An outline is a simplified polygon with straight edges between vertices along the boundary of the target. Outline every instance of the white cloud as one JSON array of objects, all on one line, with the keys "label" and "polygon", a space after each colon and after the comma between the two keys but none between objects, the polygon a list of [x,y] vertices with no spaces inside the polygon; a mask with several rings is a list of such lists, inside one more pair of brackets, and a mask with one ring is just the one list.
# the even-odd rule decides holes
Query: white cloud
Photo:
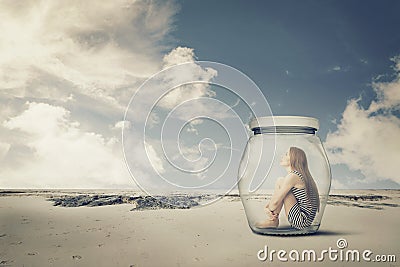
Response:
[{"label": "white cloud", "polygon": [[[18,187],[29,187],[36,188],[40,187],[59,188],[96,188],[122,186],[132,184],[121,155],[119,140],[115,138],[105,138],[101,135],[91,132],[82,131],[79,127],[79,123],[71,120],[69,111],[61,107],[53,106],[48,104],[31,102],[27,103],[28,107],[23,113],[4,122],[3,126],[17,133],[21,132],[27,135],[20,143],[7,144],[12,147],[25,146],[30,150],[29,160],[23,162],[16,171],[11,165],[0,169],[0,176],[8,178],[0,180],[1,188]],[[8,154],[2,159],[7,161]]]},{"label": "white cloud", "polygon": [[[171,109],[183,102],[187,100],[196,99],[203,96],[210,97],[215,96],[215,92],[212,91],[207,83],[195,83],[173,88],[161,99],[158,105],[166,109]],[[181,83],[179,81],[185,80],[198,81],[209,81],[217,74],[215,70],[211,69],[205,69],[198,65],[193,64],[182,70],[181,68],[179,73],[174,72],[165,79],[171,84],[176,85]],[[164,66],[166,67],[187,62],[195,62],[195,57],[194,50],[186,47],[177,47],[168,54],[164,56]],[[200,110],[203,107],[197,105],[192,107],[194,111],[197,106]]]},{"label": "white cloud", "polygon": [[178,87],[172,90],[163,97],[158,104],[161,107],[168,109],[172,109],[185,101],[190,100],[196,99],[203,96],[210,97],[215,96],[215,93],[211,90],[207,84],[201,84],[197,83],[197,84],[186,85]]},{"label": "white cloud", "polygon": [[112,128],[112,129],[121,130],[125,128],[126,129],[130,129],[131,127],[131,123],[128,121],[118,121]]},{"label": "white cloud", "polygon": [[168,67],[174,65],[188,62],[192,62],[196,59],[194,51],[192,48],[184,47],[177,47],[168,54],[164,56],[163,61],[164,63],[164,67]]},{"label": "white cloud", "polygon": [[198,128],[197,130],[196,126],[203,124],[203,119],[195,119],[190,121],[186,130],[189,133],[194,133],[195,135],[199,135]]},{"label": "white cloud", "polygon": [[194,125],[190,124],[189,125],[186,130],[188,133],[194,133],[195,135],[199,135],[199,133],[197,129],[196,129]]},{"label": "white cloud", "polygon": [[[38,97],[36,89],[33,94],[27,89],[33,84],[51,78],[68,82],[82,93],[118,105],[119,93],[116,89],[123,86],[128,86],[149,76],[160,68],[160,62],[164,48],[160,42],[170,30],[174,15],[177,11],[177,7],[169,2],[137,1],[122,0],[102,2],[92,0],[86,1],[54,1],[42,0],[38,1],[0,1],[0,30],[2,34],[0,41],[0,87],[13,95]],[[46,87],[42,91],[44,97],[48,97]]]},{"label": "white cloud", "polygon": [[[136,92],[130,106],[129,113],[134,114],[136,120],[145,120],[149,114],[150,111],[154,111],[153,108],[160,109],[164,111],[171,110],[186,101],[197,99],[201,97],[214,97],[216,93],[212,90],[207,82],[212,80],[218,73],[212,68],[204,68],[199,64],[191,64],[181,65],[175,68],[169,68],[163,72],[159,73],[144,83]],[[164,58],[164,63],[169,64],[176,65],[180,63],[189,61],[194,61],[195,57],[193,49],[178,47],[168,53]],[[191,106],[190,110],[190,114],[198,114],[204,109],[203,105],[196,103]],[[155,123],[159,122],[158,115],[149,119]],[[182,118],[185,121],[188,115],[185,111]],[[201,81],[196,83],[189,83],[192,81]]]},{"label": "white cloud", "polygon": [[[0,30],[2,34],[0,41],[0,136],[2,140],[0,147],[0,187],[103,187],[133,185],[124,162],[119,138],[122,127],[131,128],[130,122],[121,120],[127,104],[135,89],[147,78],[162,68],[165,49],[164,40],[173,28],[174,16],[179,9],[174,1],[144,1],[122,0],[100,2],[92,0],[84,1],[59,1],[39,0],[35,1],[0,1]],[[146,168],[136,171],[146,177]],[[144,156],[139,155],[138,163]]]},{"label": "white cloud", "polygon": [[329,67],[327,71],[328,73],[337,72],[347,72],[351,69],[350,68],[349,66],[344,66],[336,65],[332,67]]},{"label": "white cloud", "polygon": [[395,110],[400,110],[400,73],[399,75],[400,69],[400,57],[395,57],[391,59],[395,64],[394,69],[397,73],[397,77],[391,82],[374,82],[373,87],[377,95],[377,100],[372,101],[368,111],[373,112],[382,111],[388,113]]},{"label": "white cloud", "polygon": [[353,99],[349,101],[342,115],[337,131],[328,134],[325,145],[327,149],[330,161],[334,164],[345,164],[352,170],[358,170],[367,178],[359,182],[371,182],[383,179],[391,179],[400,184],[400,177],[397,172],[399,161],[400,163],[400,118],[394,114],[400,111],[400,61],[398,57],[393,59],[395,63],[395,69],[396,75],[395,79],[389,82],[373,83],[374,89],[377,94],[376,100],[372,101],[367,109],[363,108],[359,103],[361,99]]},{"label": "white cloud", "polygon": [[198,125],[203,124],[204,120],[203,122],[203,119],[195,119],[191,121],[190,120],[190,125],[193,126],[194,126]]}]

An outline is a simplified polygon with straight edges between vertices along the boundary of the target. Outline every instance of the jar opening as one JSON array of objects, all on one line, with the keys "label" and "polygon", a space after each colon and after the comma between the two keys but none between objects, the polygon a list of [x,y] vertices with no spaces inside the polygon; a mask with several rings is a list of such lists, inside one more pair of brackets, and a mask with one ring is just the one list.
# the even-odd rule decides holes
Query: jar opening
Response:
[{"label": "jar opening", "polygon": [[315,134],[319,127],[319,123],[318,119],[310,117],[298,116],[271,116],[267,117],[262,117],[254,118],[250,123],[250,129],[253,131],[255,135],[260,134]]},{"label": "jar opening", "polygon": [[252,128],[254,135],[265,134],[315,134],[317,130],[317,129],[312,127],[294,126],[271,126],[267,127],[258,127]]}]

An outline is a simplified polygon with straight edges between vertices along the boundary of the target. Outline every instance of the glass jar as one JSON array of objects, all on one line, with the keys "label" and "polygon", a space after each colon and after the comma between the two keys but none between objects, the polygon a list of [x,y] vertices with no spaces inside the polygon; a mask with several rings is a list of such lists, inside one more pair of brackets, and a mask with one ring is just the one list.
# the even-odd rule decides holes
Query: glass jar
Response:
[{"label": "glass jar", "polygon": [[[248,141],[239,167],[238,180],[239,192],[250,228],[254,233],[270,235],[291,235],[315,233],[320,226],[331,184],[331,175],[329,163],[324,149],[320,140],[316,133],[319,128],[319,123],[317,119],[309,117],[290,116],[257,117],[250,122],[250,128],[253,132]],[[282,207],[280,211],[277,205]]]}]

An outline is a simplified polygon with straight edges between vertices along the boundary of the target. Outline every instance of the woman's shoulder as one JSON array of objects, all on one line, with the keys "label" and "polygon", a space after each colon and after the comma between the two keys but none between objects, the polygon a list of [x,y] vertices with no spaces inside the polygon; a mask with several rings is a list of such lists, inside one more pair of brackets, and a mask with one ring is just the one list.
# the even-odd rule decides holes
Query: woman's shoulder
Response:
[{"label": "woman's shoulder", "polygon": [[287,174],[285,178],[289,180],[295,180],[299,178],[300,178],[300,176],[292,172],[291,172]]},{"label": "woman's shoulder", "polygon": [[288,179],[293,186],[294,187],[299,188],[303,188],[304,186],[304,180],[303,182],[302,177],[295,173],[291,172],[292,173],[288,173],[288,176],[287,174],[286,179]]},{"label": "woman's shoulder", "polygon": [[296,185],[299,181],[299,176],[295,175],[297,174],[292,173],[288,173],[285,178],[287,181],[294,185],[295,183]]}]

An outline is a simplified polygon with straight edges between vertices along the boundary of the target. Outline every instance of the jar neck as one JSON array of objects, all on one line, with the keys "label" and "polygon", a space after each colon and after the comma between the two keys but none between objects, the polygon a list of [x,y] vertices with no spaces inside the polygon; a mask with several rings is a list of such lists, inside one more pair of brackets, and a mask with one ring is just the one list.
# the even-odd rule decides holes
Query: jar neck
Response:
[{"label": "jar neck", "polygon": [[297,126],[272,126],[268,127],[257,127],[252,129],[254,135],[265,134],[309,134],[313,135],[315,134],[317,130],[316,129],[311,127]]}]

